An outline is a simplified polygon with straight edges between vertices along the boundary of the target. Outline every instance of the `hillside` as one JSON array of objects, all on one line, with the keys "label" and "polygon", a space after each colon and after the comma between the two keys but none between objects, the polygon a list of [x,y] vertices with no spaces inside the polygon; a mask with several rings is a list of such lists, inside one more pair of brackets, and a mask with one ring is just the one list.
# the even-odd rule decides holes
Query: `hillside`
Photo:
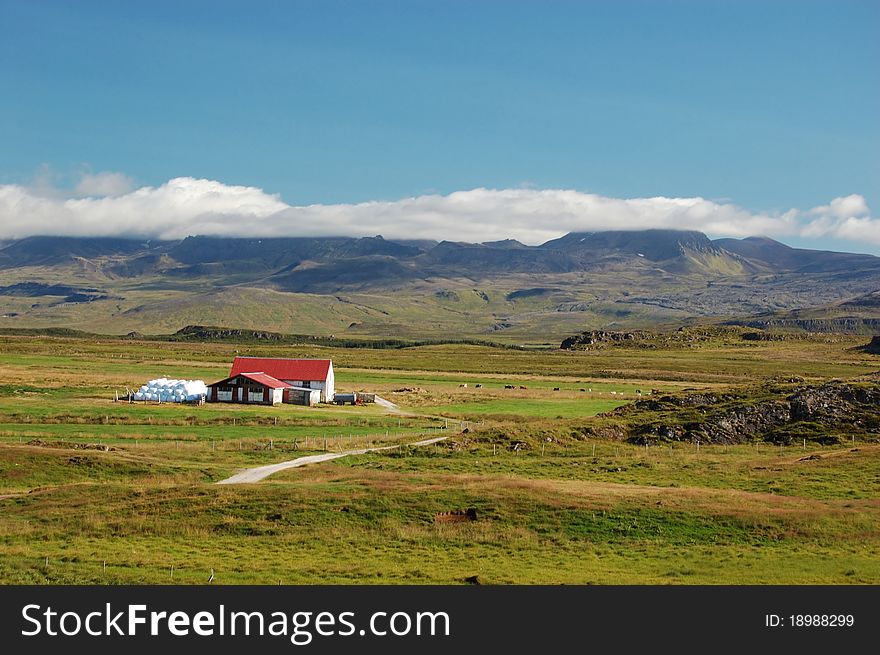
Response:
[{"label": "hillside", "polygon": [[828,304],[739,318],[728,322],[731,324],[768,330],[801,330],[811,332],[863,334],[880,334],[880,289],[838,302]]},{"label": "hillside", "polygon": [[880,257],[799,249],[762,237],[711,240],[700,232],[665,230],[572,233],[533,247],[509,239],[482,244],[345,237],[253,239],[193,236],[179,241],[155,242],[123,239],[36,237],[5,243],[0,250],[0,327],[68,327],[106,333],[173,331],[190,324],[230,325],[277,332],[420,338],[457,336],[521,342],[556,340],[582,330],[682,325],[694,322],[737,320],[753,326],[811,328],[812,323],[786,323],[790,321],[859,318],[857,327],[846,321],[831,324],[833,330],[869,331],[880,314],[875,294],[880,287]]}]

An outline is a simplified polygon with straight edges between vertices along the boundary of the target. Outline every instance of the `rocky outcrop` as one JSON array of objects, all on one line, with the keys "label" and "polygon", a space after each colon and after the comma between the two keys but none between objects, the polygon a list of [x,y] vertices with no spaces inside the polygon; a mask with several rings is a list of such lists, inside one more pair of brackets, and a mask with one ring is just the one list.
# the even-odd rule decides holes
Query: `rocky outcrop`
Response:
[{"label": "rocky outcrop", "polygon": [[880,439],[880,385],[877,381],[851,382],[832,381],[821,385],[773,386],[768,385],[725,394],[698,393],[662,396],[643,400],[610,412],[606,416],[624,418],[627,424],[624,431],[628,440],[640,443],[663,441],[680,441],[733,444],[760,440],[787,443],[803,439],[833,444],[848,435],[861,434]]},{"label": "rocky outcrop", "polygon": [[880,384],[869,387],[844,384],[831,382],[818,387],[808,387],[795,393],[789,398],[792,420],[814,420],[823,419],[846,420],[852,417],[855,412],[864,411],[880,411]]},{"label": "rocky outcrop", "polygon": [[867,353],[874,354],[880,354],[880,335],[875,335],[870,342],[861,348],[862,351]]},{"label": "rocky outcrop", "polygon": [[626,331],[589,330],[569,337],[562,341],[560,348],[564,350],[601,348],[607,346],[631,346],[642,348],[690,347],[718,339],[741,338],[744,331],[741,327],[710,325],[701,326],[683,326],[671,331],[634,330]]},{"label": "rocky outcrop", "polygon": [[183,339],[200,341],[215,340],[244,340],[267,341],[284,341],[289,339],[289,335],[266,331],[258,330],[193,325],[189,325],[175,332],[173,337]]},{"label": "rocky outcrop", "polygon": [[561,343],[560,348],[564,350],[601,344],[629,342],[649,338],[650,334],[644,331],[638,331],[622,332],[598,330],[591,330],[567,338]]}]

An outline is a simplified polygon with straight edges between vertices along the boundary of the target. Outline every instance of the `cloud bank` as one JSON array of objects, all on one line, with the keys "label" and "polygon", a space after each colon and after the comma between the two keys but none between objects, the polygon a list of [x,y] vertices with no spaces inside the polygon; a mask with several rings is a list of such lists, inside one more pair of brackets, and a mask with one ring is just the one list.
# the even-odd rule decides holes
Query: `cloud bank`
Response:
[{"label": "cloud bank", "polygon": [[834,199],[820,207],[765,213],[749,211],[732,204],[698,198],[674,198],[660,197],[621,199],[562,189],[475,189],[443,195],[425,195],[392,201],[294,206],[256,187],[233,186],[210,180],[179,177],[158,186],[132,189],[131,179],[123,174],[107,172],[83,176],[72,198],[46,193],[21,185],[0,185],[0,239],[14,239],[37,235],[80,236],[126,236],[157,239],[179,239],[191,235],[262,237],[291,236],[382,236],[400,239],[440,239],[475,242],[514,238],[532,246],[573,231],[624,230],[652,228],[694,229],[714,237],[759,235],[821,239],[842,239],[880,246],[880,218],[873,218],[864,198],[858,194]]}]

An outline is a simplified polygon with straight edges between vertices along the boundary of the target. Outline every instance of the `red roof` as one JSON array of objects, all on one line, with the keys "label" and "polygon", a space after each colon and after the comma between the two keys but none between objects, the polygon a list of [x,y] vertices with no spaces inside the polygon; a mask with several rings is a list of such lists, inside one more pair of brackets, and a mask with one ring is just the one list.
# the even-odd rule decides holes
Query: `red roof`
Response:
[{"label": "red roof", "polygon": [[262,384],[270,388],[287,388],[291,386],[269,375],[259,372],[261,373],[243,373],[238,375],[252,380],[260,384]]},{"label": "red roof", "polygon": [[235,373],[228,378],[212,384],[211,386],[215,386],[227,382],[233,378],[240,376],[249,379],[267,387],[274,389],[279,388],[290,388],[290,385],[262,372],[257,372],[255,373],[250,372],[246,373]]},{"label": "red roof", "polygon": [[257,371],[266,374],[277,380],[315,381],[325,381],[328,376],[332,361],[328,359],[296,359],[276,358],[242,357],[235,357],[230,376]]}]

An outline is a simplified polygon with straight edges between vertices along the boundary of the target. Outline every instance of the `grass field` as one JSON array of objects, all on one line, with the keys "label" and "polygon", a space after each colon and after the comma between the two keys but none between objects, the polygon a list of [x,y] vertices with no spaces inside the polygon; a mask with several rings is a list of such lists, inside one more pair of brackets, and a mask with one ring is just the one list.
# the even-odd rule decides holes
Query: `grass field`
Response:
[{"label": "grass field", "polygon": [[[216,583],[462,583],[469,579],[487,583],[592,583],[877,584],[880,578],[880,435],[825,446],[812,442],[781,447],[765,443],[701,447],[683,443],[649,447],[583,436],[593,416],[657,390],[720,389],[773,376],[798,376],[817,381],[863,375],[880,369],[880,358],[854,350],[863,337],[741,344],[732,338],[667,349],[609,348],[585,352],[531,351],[472,346],[429,346],[389,350],[282,347],[205,343],[155,343],[3,336],[0,347],[0,583],[205,583],[212,568]],[[158,376],[222,379],[234,354],[333,357],[338,388],[373,390],[401,406],[395,415],[375,406],[303,408],[224,405],[188,406],[114,403],[113,394]],[[402,447],[285,471],[254,485],[214,486],[240,468],[278,462],[313,453],[388,444]],[[416,449],[404,445],[425,436],[448,436],[445,442]],[[474,508],[477,520],[449,521],[447,513]]]}]

